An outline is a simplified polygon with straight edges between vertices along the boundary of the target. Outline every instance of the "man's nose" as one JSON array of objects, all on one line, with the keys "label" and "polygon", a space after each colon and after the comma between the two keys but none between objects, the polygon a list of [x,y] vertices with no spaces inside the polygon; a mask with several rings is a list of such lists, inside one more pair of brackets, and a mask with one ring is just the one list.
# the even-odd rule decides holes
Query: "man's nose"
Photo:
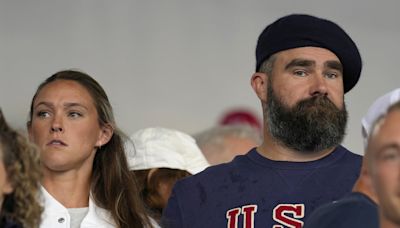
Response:
[{"label": "man's nose", "polygon": [[310,95],[313,96],[322,96],[320,95],[326,96],[328,93],[327,84],[325,77],[320,73],[313,75],[312,79],[311,79],[312,81],[310,89]]}]

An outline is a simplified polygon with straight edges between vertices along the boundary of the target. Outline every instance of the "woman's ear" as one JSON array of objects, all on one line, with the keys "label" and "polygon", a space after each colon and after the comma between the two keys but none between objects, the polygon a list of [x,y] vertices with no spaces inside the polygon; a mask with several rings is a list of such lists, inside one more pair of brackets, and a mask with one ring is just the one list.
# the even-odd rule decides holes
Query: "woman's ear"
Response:
[{"label": "woman's ear", "polygon": [[257,72],[253,74],[251,78],[251,85],[253,89],[259,98],[263,103],[265,103],[267,98],[267,89],[268,77],[265,73],[259,72]]},{"label": "woman's ear", "polygon": [[106,125],[102,126],[100,132],[97,143],[96,142],[96,147],[100,147],[108,143],[113,135],[114,129],[110,124],[104,124]]}]

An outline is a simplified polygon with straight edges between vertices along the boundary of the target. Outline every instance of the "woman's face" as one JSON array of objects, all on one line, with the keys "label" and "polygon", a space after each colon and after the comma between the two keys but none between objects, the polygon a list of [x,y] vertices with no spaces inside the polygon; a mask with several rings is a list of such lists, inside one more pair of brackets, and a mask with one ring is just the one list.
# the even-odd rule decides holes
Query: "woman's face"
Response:
[{"label": "woman's face", "polygon": [[71,80],[57,80],[48,84],[41,89],[37,95],[33,103],[33,112],[30,126],[29,127],[29,137],[41,150],[41,160],[44,170],[57,171],[55,172],[66,171],[76,169],[84,169],[91,170],[96,148],[108,142],[109,138],[106,130],[99,125],[98,118],[98,114],[92,98],[89,92],[83,86],[76,82]]},{"label": "woman's face", "polygon": [[[1,191],[0,200],[0,206],[3,201],[4,197],[4,195],[11,193],[13,190],[11,183],[9,182],[3,160],[1,158],[0,160],[0,193]],[[1,146],[0,147],[0,156],[2,157],[3,152]]]}]

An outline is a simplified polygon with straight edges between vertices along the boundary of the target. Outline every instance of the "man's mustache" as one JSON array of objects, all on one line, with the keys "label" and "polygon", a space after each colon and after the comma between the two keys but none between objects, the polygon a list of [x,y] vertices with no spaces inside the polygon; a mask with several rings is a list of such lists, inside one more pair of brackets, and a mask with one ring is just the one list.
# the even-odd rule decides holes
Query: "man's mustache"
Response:
[{"label": "man's mustache", "polygon": [[339,110],[339,108],[326,96],[312,96],[314,97],[304,99],[298,102],[296,106],[299,110],[305,109],[306,108],[319,106],[320,107],[335,108],[333,109]]}]

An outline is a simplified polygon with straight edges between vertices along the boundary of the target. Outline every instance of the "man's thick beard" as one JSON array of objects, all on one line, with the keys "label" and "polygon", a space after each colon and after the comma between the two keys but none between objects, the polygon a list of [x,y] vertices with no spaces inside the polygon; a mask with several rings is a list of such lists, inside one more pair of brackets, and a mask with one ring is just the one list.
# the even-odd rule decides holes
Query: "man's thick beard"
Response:
[{"label": "man's thick beard", "polygon": [[268,84],[268,92],[267,103],[265,107],[264,113],[267,113],[266,118],[268,122],[269,131],[273,137],[277,139],[279,143],[289,148],[302,153],[313,153],[337,146],[342,142],[345,134],[348,114],[344,103],[342,109],[338,109],[326,96],[317,96],[304,100],[300,101],[292,108],[284,104],[275,94],[269,82]]}]

